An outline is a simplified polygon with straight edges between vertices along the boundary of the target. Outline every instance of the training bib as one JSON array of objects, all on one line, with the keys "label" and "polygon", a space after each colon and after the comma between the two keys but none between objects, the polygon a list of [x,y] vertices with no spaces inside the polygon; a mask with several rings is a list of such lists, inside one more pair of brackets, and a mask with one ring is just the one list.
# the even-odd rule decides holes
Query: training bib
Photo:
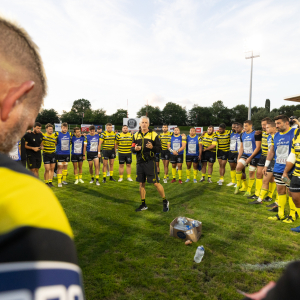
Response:
[{"label": "training bib", "polygon": [[198,145],[194,144],[189,144],[188,146],[189,154],[196,154],[196,146]]},{"label": "training bib", "polygon": [[90,145],[90,151],[93,152],[97,152],[98,148],[98,142],[91,142]]},{"label": "training bib", "polygon": [[74,144],[74,153],[77,154],[81,154],[82,152],[82,142],[80,141],[76,142]]},{"label": "training bib", "polygon": [[252,141],[244,141],[244,153],[247,154],[252,154],[253,152]]},{"label": "training bib", "polygon": [[61,150],[63,151],[67,151],[71,148],[69,148],[69,142],[70,144],[69,140],[63,140],[62,138],[61,143]]},{"label": "training bib", "polygon": [[174,142],[173,145],[173,150],[178,151],[180,148],[180,143],[178,142]]},{"label": "training bib", "polygon": [[238,140],[234,139],[231,139],[230,142],[230,149],[231,151],[235,151],[236,149],[236,141]]},{"label": "training bib", "polygon": [[289,155],[289,145],[278,145],[276,151],[276,163],[281,164],[286,164],[287,159]]}]

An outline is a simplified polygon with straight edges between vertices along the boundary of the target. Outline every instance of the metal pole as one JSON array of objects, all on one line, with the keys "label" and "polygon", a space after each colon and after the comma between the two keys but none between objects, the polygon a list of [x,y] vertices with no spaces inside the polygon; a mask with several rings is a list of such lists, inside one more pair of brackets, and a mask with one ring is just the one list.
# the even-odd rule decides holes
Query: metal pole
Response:
[{"label": "metal pole", "polygon": [[248,115],[248,120],[251,120],[251,108],[252,92],[252,81],[253,65],[253,53],[252,51],[251,62],[251,68],[250,83],[250,91],[249,100]]},{"label": "metal pole", "polygon": [[84,112],[82,112],[82,123],[83,125],[83,120]]}]

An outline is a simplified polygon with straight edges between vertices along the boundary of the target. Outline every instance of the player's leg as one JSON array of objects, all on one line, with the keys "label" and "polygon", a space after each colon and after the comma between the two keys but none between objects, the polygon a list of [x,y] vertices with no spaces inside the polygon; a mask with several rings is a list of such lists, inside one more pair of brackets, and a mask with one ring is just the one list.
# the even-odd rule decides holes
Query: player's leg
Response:
[{"label": "player's leg", "polygon": [[119,156],[119,178],[118,182],[124,181],[123,180],[124,168],[125,160],[122,159],[121,161],[120,157],[120,153]]},{"label": "player's leg", "polygon": [[187,178],[185,182],[189,182],[190,180],[190,174],[192,163],[191,158],[188,156],[186,156],[186,176]]},{"label": "player's leg", "polygon": [[219,170],[220,178],[218,182],[219,185],[222,185],[224,181],[225,169],[227,161],[227,159],[224,154],[224,158],[223,155],[221,159],[218,159],[220,169]]},{"label": "player's leg", "polygon": [[178,170],[179,182],[181,185],[182,183],[182,163],[177,163]]},{"label": "player's leg", "polygon": [[256,181],[255,194],[258,198],[259,197],[263,182],[263,170],[264,166],[258,165],[257,166],[256,177]]},{"label": "player's leg", "polygon": [[[291,182],[290,185],[290,191],[294,205],[298,218],[300,215],[300,179],[296,176],[292,176]],[[300,232],[300,226],[290,229],[295,232]]]},{"label": "player's leg", "polygon": [[99,160],[97,156],[95,158],[94,156],[93,163],[95,169],[95,173],[96,183],[97,186],[100,186],[99,179],[99,173],[100,171]]},{"label": "player's leg", "polygon": [[114,166],[114,160],[115,160],[114,158],[110,158],[109,161],[109,166],[110,172],[109,170],[110,174],[110,181],[117,181],[113,178],[113,174],[114,172],[113,173],[114,168],[113,170]]},{"label": "player's leg", "polygon": [[63,162],[59,161],[62,159],[58,158],[57,167],[57,175],[58,183],[58,187],[62,187],[62,176],[63,166]]},{"label": "player's leg", "polygon": [[75,180],[74,184],[78,184],[79,180],[78,175],[78,162],[76,161],[72,161],[73,165]]},{"label": "player's leg", "polygon": [[158,182],[160,179],[160,175],[159,177],[160,171],[160,153],[156,154],[156,165],[158,177]]},{"label": "player's leg", "polygon": [[50,169],[50,163],[45,163],[45,160],[44,162],[44,166],[45,170],[44,174],[45,184],[49,185]]},{"label": "player's leg", "polygon": [[136,181],[139,182],[139,189],[141,200],[141,204],[136,210],[136,212],[141,212],[139,211],[147,210],[148,208],[145,201],[146,195],[145,185],[146,183],[146,175],[144,171],[145,166],[145,163],[140,163],[142,164],[137,164],[136,170],[137,178],[136,176]]},{"label": "player's leg", "polygon": [[107,172],[108,168],[108,160],[109,158],[107,154],[107,153],[108,152],[103,150],[103,181],[101,182],[105,183],[106,181]]},{"label": "player's leg", "polygon": [[125,161],[126,163],[126,164],[127,180],[129,181],[133,181],[131,177],[131,168],[132,158],[132,154],[130,154],[132,153],[128,154]]},{"label": "player's leg", "polygon": [[246,159],[241,157],[237,163],[236,170],[236,185],[235,189],[234,194],[238,194],[242,183],[243,169],[245,169],[246,163]]},{"label": "player's leg", "polygon": [[90,157],[86,158],[88,159],[89,171],[91,177],[90,184],[93,184],[94,182],[94,174],[93,161]]},{"label": "player's leg", "polygon": [[[255,173],[258,164],[260,159],[256,158],[253,158],[250,163],[249,170],[249,179],[247,192],[245,194],[248,198],[249,199],[257,200],[259,196],[259,194],[262,184],[262,173],[262,171],[260,175],[257,176],[261,177],[261,178],[257,179],[259,180],[256,186],[255,192],[256,193],[252,194],[252,187],[254,184],[257,173]],[[253,201],[254,204],[261,204],[261,202]],[[259,191],[259,192],[256,191],[260,190]]]},{"label": "player's leg", "polygon": [[78,165],[79,173],[78,178],[80,179],[78,179],[80,183],[84,183],[84,181],[82,179],[82,173],[83,159],[81,159],[80,161],[79,159]]},{"label": "player's leg", "polygon": [[237,164],[233,157],[234,153],[231,153],[231,155],[228,161],[230,166],[230,170],[231,182],[226,185],[228,186],[234,186],[236,182],[236,168]]},{"label": "player's leg", "polygon": [[211,183],[212,183],[211,177],[213,172],[213,170],[214,162],[208,161],[208,182]]},{"label": "player's leg", "polygon": [[62,171],[63,179],[62,183],[66,185],[67,183],[66,179],[67,177],[68,169],[67,171],[68,167],[68,163],[66,160],[63,164],[63,169]]},{"label": "player's leg", "polygon": [[167,183],[169,168],[168,170],[169,164],[170,154],[168,154],[165,150],[161,156],[162,162],[163,162],[164,170],[164,178],[163,182],[166,183]]},{"label": "player's leg", "polygon": [[171,155],[170,161],[172,165],[172,179],[171,183],[177,182],[176,181],[176,174],[177,160],[176,155]]},{"label": "player's leg", "polygon": [[268,193],[269,187],[269,183],[272,179],[273,178],[273,174],[269,172],[266,176],[263,177],[263,180],[262,187],[260,191],[259,198],[256,200],[260,202],[262,201],[267,202],[272,201],[272,197],[269,201],[269,199],[265,199]]},{"label": "player's leg", "polygon": [[[54,171],[56,163],[52,163],[50,164],[49,179],[49,184],[52,188],[53,186],[52,182],[53,182]],[[55,158],[53,158],[53,161],[55,161]]]},{"label": "player's leg", "polygon": [[204,182],[205,181],[205,177],[207,164],[207,160],[202,160],[202,170],[201,168],[202,177],[200,181],[200,182]]},{"label": "player's leg", "polygon": [[195,157],[193,161],[193,182],[196,183],[197,183],[198,166],[198,157]]}]

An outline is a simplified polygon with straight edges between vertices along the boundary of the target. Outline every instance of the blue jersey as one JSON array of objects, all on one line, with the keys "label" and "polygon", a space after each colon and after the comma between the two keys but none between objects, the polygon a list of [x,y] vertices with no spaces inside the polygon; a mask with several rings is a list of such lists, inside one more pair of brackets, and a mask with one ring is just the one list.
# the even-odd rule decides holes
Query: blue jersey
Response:
[{"label": "blue jersey", "polygon": [[12,149],[8,154],[8,155],[12,160],[16,161],[20,161],[21,159],[21,157],[19,149],[20,142],[17,142]]},{"label": "blue jersey", "polygon": [[55,136],[57,142],[56,149],[56,154],[61,155],[68,155],[70,154],[70,150],[71,134],[68,132],[67,131],[64,135],[62,132],[57,132],[56,131]]},{"label": "blue jersey", "polygon": [[193,137],[192,138],[189,134],[187,137],[186,143],[187,141],[186,155],[191,156],[199,156],[199,137],[197,135]]},{"label": "blue jersey", "polygon": [[[250,133],[248,133],[244,132],[241,137],[241,141],[243,142],[243,155],[250,156],[252,155],[256,148],[256,141],[261,141],[261,135],[259,135],[255,136],[255,132],[254,130]],[[260,150],[256,155],[254,158],[260,158],[261,154],[261,148]]]},{"label": "blue jersey", "polygon": [[295,128],[290,128],[290,130],[284,134],[283,134],[279,132],[275,133],[274,137],[272,140],[272,144],[274,147],[275,157],[274,155],[275,163],[275,164],[273,172],[278,173],[283,173],[283,172],[285,168],[287,159],[291,151],[292,143],[292,142],[294,135]]},{"label": "blue jersey", "polygon": [[184,138],[180,135],[176,137],[174,134],[173,134],[170,141],[171,143],[171,148],[179,153],[177,154],[180,155],[184,154],[184,150],[183,150],[179,152],[178,151],[182,146],[182,142],[186,142],[186,138]]},{"label": "blue jersey", "polygon": [[79,138],[74,135],[73,135],[71,139],[72,150],[71,154],[73,155],[73,154],[77,155],[81,155],[83,154],[84,142],[87,139],[83,136],[80,136]]},{"label": "blue jersey", "polygon": [[233,153],[237,153],[239,150],[241,141],[240,139],[240,135],[242,134],[238,133],[231,133],[230,138],[230,151]]},{"label": "blue jersey", "polygon": [[99,139],[99,135],[97,134],[93,135],[93,136],[89,134],[89,135],[86,136],[87,150],[87,152],[98,152]]}]

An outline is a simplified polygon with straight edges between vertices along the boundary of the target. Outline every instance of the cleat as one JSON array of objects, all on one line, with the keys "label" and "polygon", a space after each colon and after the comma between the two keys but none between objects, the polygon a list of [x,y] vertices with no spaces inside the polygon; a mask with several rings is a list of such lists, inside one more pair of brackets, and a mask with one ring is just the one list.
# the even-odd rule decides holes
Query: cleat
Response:
[{"label": "cleat", "polygon": [[251,196],[249,192],[247,190],[243,196]]},{"label": "cleat", "polygon": [[62,183],[58,183],[58,187],[61,188],[62,187]]},{"label": "cleat", "polygon": [[219,180],[218,185],[221,186],[223,185],[223,181]]},{"label": "cleat", "polygon": [[234,194],[238,194],[239,192],[239,187],[237,185],[235,188]]},{"label": "cleat", "polygon": [[137,212],[145,210],[146,210],[149,208],[145,205],[147,204],[141,204],[135,211]]},{"label": "cleat", "polygon": [[53,187],[55,186],[51,183],[53,182],[49,182],[48,186],[49,184],[49,187]]},{"label": "cleat", "polygon": [[183,183],[181,179],[179,179],[178,183],[179,181],[179,184],[182,184]]},{"label": "cleat", "polygon": [[297,219],[295,218],[294,220],[293,217],[290,215],[286,217],[283,221],[283,223],[289,223],[287,224],[292,223]]},{"label": "cleat", "polygon": [[241,192],[246,192],[247,190],[247,188],[242,188],[242,187],[238,190]]},{"label": "cleat", "polygon": [[116,181],[111,175],[110,177],[110,181],[112,181],[116,182]]},{"label": "cleat", "polygon": [[236,182],[233,187],[236,188],[237,186]]},{"label": "cleat", "polygon": [[276,206],[272,208],[267,211],[274,212],[278,212],[278,206]]},{"label": "cleat", "polygon": [[251,202],[248,203],[251,204],[262,204],[262,201],[255,200]]},{"label": "cleat", "polygon": [[104,183],[106,183],[106,177],[104,177],[102,181]]},{"label": "cleat", "polygon": [[100,186],[99,180],[97,178],[96,180],[96,185],[99,186]]},{"label": "cleat", "polygon": [[190,179],[186,179],[185,183],[186,181],[186,183],[190,182]]},{"label": "cleat", "polygon": [[254,193],[254,195],[249,196],[246,198],[251,199],[258,199],[258,195],[257,197]]},{"label": "cleat", "polygon": [[272,203],[268,205],[265,206],[268,207],[272,207],[273,208],[274,207],[278,207],[278,205],[275,201],[274,203]]},{"label": "cleat", "polygon": [[299,233],[300,231],[300,226],[299,226],[295,228],[291,228],[291,231]]},{"label": "cleat", "polygon": [[212,178],[208,178],[208,183],[213,183],[211,179]]},{"label": "cleat", "polygon": [[168,212],[169,210],[169,201],[165,200],[163,200],[163,212]]},{"label": "cleat", "polygon": [[271,198],[272,197],[267,196],[264,200],[263,198],[263,202],[270,202],[274,200]]},{"label": "cleat", "polygon": [[123,180],[123,178],[119,178],[118,181],[118,182],[122,182]]},{"label": "cleat", "polygon": [[94,183],[94,179],[93,179],[88,183],[93,184]]},{"label": "cleat", "polygon": [[174,179],[170,182],[172,183],[176,182],[176,179]]},{"label": "cleat", "polygon": [[167,183],[167,178],[164,178],[163,181],[163,183]]},{"label": "cleat", "polygon": [[79,183],[83,183],[85,182],[81,179],[79,179]]},{"label": "cleat", "polygon": [[197,180],[195,179],[194,178],[193,183],[197,183]]},{"label": "cleat", "polygon": [[205,178],[203,176],[200,181],[200,182],[204,182],[205,180]]},{"label": "cleat", "polygon": [[160,181],[160,177],[158,175],[158,181]]},{"label": "cleat", "polygon": [[278,221],[279,220],[284,220],[285,219],[284,215],[281,219],[278,214],[274,217],[268,217],[268,220]]},{"label": "cleat", "polygon": [[67,185],[68,183],[66,181],[62,181],[62,184]]},{"label": "cleat", "polygon": [[74,183],[74,184],[78,184],[79,180],[77,178]]},{"label": "cleat", "polygon": [[229,183],[225,186],[234,186],[236,184],[232,182]]},{"label": "cleat", "polygon": [[133,180],[130,176],[129,178],[128,176],[127,181],[133,182]]}]

